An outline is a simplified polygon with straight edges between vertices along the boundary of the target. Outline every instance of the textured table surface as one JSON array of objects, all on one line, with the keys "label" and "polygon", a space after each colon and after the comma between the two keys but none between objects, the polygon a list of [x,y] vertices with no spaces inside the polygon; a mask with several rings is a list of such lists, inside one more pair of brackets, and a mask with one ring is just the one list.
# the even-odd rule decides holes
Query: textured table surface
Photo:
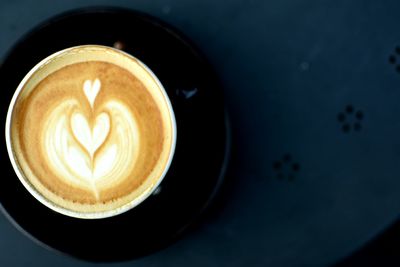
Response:
[{"label": "textured table surface", "polygon": [[[205,1],[186,0],[86,1],[44,1],[0,0],[0,60],[24,33],[40,22],[61,12],[79,7],[109,5],[132,8],[159,17],[184,32],[205,54],[221,79],[232,121],[234,147],[227,185],[213,212],[208,215],[199,226],[173,245],[157,253],[131,262],[103,264],[109,266],[330,266],[356,250],[396,220],[400,210],[400,138],[400,121],[397,116],[400,112],[400,76],[396,70],[396,61],[400,61],[400,50],[396,53],[396,45],[400,45],[399,16],[400,1],[257,0]],[[4,216],[0,214],[0,266],[87,266],[93,265],[46,250],[20,233]]]}]

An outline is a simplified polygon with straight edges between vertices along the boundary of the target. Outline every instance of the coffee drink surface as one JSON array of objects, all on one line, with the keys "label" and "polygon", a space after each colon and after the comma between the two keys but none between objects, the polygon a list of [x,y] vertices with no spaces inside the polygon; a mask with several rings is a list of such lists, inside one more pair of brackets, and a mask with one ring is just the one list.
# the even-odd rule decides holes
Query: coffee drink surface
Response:
[{"label": "coffee drink surface", "polygon": [[63,51],[32,71],[20,85],[18,95],[14,97],[8,117],[11,157],[20,179],[32,194],[43,203],[53,209],[67,215],[83,218],[98,218],[111,216],[122,212],[138,204],[154,190],[164,176],[172,157],[175,141],[175,123],[171,106],[160,83],[144,65],[127,55],[109,48],[94,46],[83,46]]}]

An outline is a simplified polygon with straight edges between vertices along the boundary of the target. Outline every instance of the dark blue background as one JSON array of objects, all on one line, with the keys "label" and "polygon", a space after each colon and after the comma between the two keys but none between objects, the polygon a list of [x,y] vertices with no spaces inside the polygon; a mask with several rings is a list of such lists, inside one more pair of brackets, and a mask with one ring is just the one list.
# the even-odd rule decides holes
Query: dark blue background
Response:
[{"label": "dark blue background", "polygon": [[[187,0],[85,1],[34,1],[0,0],[0,60],[16,41],[38,23],[63,11],[93,5],[112,5],[132,8],[157,16],[181,30],[199,46],[214,67],[222,82],[232,122],[234,146],[231,166],[228,173],[228,183],[216,205],[199,226],[175,244],[153,255],[131,262],[106,265],[114,266],[328,266],[349,255],[385,229],[397,219],[400,209],[400,121],[397,116],[400,112],[400,76],[388,59],[400,42],[399,19],[399,1],[260,0],[204,1]],[[0,220],[0,266],[24,266],[36,264],[43,266],[88,266],[92,265],[43,249],[16,230],[2,214]],[[354,113],[346,113],[346,122],[359,122],[362,130],[344,133],[337,117],[348,105],[363,112],[363,119],[358,121]],[[284,162],[283,156],[290,153],[290,162]],[[298,171],[292,169],[294,162],[301,167]],[[281,160],[279,168],[273,164]],[[375,254],[371,251],[362,257]]]}]

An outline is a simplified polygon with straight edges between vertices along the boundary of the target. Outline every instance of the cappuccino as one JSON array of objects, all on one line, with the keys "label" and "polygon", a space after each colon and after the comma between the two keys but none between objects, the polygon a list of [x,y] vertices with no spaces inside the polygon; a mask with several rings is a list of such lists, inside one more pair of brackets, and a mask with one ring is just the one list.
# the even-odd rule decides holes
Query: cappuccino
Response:
[{"label": "cappuccino", "polygon": [[6,133],[9,155],[16,173],[23,184],[37,199],[50,208],[65,215],[81,218],[102,218],[116,215],[137,205],[147,197],[160,183],[169,167],[174,152],[176,135],[176,124],[171,104],[161,84],[155,76],[145,65],[135,58],[118,50],[107,47],[90,45],[71,48],[56,53],[39,63],[23,80],[17,90],[10,105],[7,121]]}]

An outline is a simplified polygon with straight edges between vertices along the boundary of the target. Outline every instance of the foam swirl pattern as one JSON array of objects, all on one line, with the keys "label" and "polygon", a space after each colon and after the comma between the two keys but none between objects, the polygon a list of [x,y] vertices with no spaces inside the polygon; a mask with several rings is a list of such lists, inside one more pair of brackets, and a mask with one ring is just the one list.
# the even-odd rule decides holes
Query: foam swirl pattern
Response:
[{"label": "foam swirl pattern", "polygon": [[[115,182],[115,178],[127,176],[135,162],[139,148],[139,133],[137,124],[127,107],[117,101],[110,101],[105,104],[102,112],[97,116],[93,111],[89,114],[83,114],[80,110],[79,102],[72,99],[64,102],[51,112],[46,122],[41,136],[44,145],[43,149],[48,159],[47,164],[52,167],[52,171],[67,183],[78,187],[91,189],[98,201],[101,188],[110,188]],[[92,118],[92,122],[88,122],[88,118]]]}]

